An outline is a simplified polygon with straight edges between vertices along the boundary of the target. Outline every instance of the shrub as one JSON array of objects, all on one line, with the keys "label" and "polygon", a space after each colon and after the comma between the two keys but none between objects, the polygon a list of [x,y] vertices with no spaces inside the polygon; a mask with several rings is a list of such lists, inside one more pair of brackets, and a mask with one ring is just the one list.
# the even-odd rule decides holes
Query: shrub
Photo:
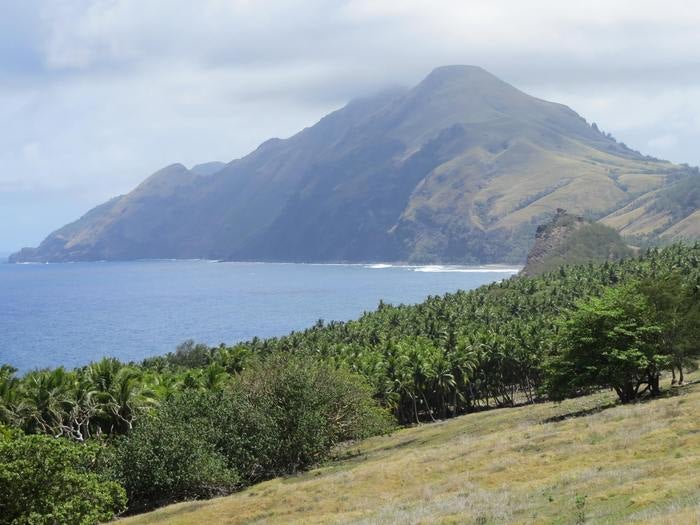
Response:
[{"label": "shrub", "polygon": [[372,398],[371,389],[361,377],[344,369],[336,368],[311,356],[278,353],[269,357],[261,365],[249,368],[240,377],[244,389],[266,414],[271,414],[275,422],[277,434],[276,449],[269,470],[278,474],[293,472],[305,468],[326,458],[333,446],[342,441],[358,439],[385,432],[390,428],[389,418]]},{"label": "shrub", "polygon": [[129,498],[130,510],[143,509],[178,500],[211,497],[228,493],[238,484],[238,477],[236,472],[228,468],[226,460],[215,451],[206,434],[208,427],[201,427],[195,424],[182,424],[182,418],[172,419],[160,414],[155,417],[145,419],[135,426],[131,434],[117,441],[112,458],[106,463],[111,475],[120,480],[126,489]]},{"label": "shrub", "polygon": [[189,391],[167,399],[154,416],[137,424],[132,433],[118,443],[112,463],[113,475],[122,481],[127,490],[132,508],[146,507],[170,501],[219,495],[261,480],[303,469],[326,458],[334,445],[343,440],[359,438],[385,431],[389,428],[388,417],[373,400],[368,386],[356,375],[318,362],[311,358],[280,354],[269,357],[248,369],[226,389],[218,391]]},{"label": "shrub", "polygon": [[10,433],[0,433],[0,524],[90,524],[109,520],[124,510],[126,503],[125,490],[117,483],[106,479],[94,471],[100,448],[94,444],[81,445],[62,439],[39,435],[21,436]]}]

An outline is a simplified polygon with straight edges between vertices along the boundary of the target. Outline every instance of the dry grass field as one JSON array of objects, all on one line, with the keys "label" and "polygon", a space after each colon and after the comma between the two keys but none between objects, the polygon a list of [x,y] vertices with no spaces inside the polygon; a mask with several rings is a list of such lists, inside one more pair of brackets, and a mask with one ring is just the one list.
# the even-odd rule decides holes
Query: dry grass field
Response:
[{"label": "dry grass field", "polygon": [[616,406],[614,397],[606,392],[561,403],[548,403],[471,414],[447,421],[400,430],[389,436],[373,438],[338,450],[339,459],[309,472],[264,482],[232,496],[206,501],[182,503],[121,521],[125,525],[149,524],[338,523],[382,524],[452,523],[495,524],[571,524],[592,523],[685,524],[700,523],[700,383],[670,389],[664,398],[628,406]]}]

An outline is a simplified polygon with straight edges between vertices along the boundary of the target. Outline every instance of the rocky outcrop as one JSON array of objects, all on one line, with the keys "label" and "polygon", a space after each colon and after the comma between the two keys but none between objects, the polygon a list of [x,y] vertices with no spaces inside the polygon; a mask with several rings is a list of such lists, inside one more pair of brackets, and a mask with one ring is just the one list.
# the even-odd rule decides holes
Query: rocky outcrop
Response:
[{"label": "rocky outcrop", "polygon": [[626,245],[618,233],[613,229],[598,223],[587,221],[583,217],[570,214],[559,207],[550,221],[538,227],[536,231],[534,244],[527,257],[526,264],[520,274],[526,276],[531,276],[552,271],[564,265],[583,264],[594,262],[603,262],[607,260],[617,260],[634,254],[633,249]]}]

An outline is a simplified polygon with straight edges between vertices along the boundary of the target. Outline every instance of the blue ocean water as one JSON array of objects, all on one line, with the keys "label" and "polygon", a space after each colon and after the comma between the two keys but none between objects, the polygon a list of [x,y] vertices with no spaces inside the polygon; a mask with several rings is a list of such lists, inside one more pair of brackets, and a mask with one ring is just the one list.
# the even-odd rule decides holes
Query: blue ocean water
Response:
[{"label": "blue ocean water", "polygon": [[310,326],[318,320],[349,320],[377,307],[380,298],[388,303],[416,303],[431,295],[475,287],[511,276],[517,269],[426,267],[406,267],[386,265],[332,265],[253,263],[224,263],[204,261],[140,261],[60,264],[0,264],[0,363],[10,364],[23,372],[40,367],[79,366],[104,356],[112,356],[128,361],[168,352],[188,338],[209,344],[230,343],[251,338],[281,335]]}]

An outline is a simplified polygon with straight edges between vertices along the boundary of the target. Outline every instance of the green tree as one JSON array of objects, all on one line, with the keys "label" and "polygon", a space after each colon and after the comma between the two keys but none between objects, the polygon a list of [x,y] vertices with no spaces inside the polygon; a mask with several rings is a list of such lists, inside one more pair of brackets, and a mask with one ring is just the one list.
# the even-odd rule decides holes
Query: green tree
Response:
[{"label": "green tree", "polygon": [[383,432],[390,428],[386,413],[374,401],[368,384],[359,376],[343,368],[336,368],[310,355],[294,355],[280,352],[272,355],[246,370],[240,377],[240,387],[261,412],[273,418],[276,431],[275,448],[271,453],[269,471],[274,475],[295,472],[306,468],[326,458],[334,445],[342,441],[363,438]]},{"label": "green tree", "polygon": [[[669,366],[672,372],[673,378],[672,382],[682,384],[684,380],[684,368],[693,367],[700,352],[700,289],[693,281],[685,282],[679,273],[676,272],[645,279],[640,284],[640,290],[646,297],[653,309],[653,313],[657,324],[661,327],[660,342],[662,350],[667,356]],[[654,390],[658,391],[658,384]]]},{"label": "green tree", "polygon": [[132,508],[141,508],[172,501],[221,495],[263,479],[304,469],[326,458],[334,445],[341,441],[369,436],[389,429],[385,413],[377,406],[366,383],[357,375],[308,357],[278,353],[261,360],[250,367],[237,379],[209,390],[202,388],[187,389],[166,399],[152,416],[139,419],[130,433],[118,440],[113,459],[109,463],[112,467],[112,476],[121,481],[127,490]]},{"label": "green tree", "polygon": [[639,283],[631,282],[624,285],[606,289],[602,295],[579,303],[577,309],[569,316],[562,320],[558,341],[561,346],[561,353],[550,362],[550,396],[556,399],[590,387],[606,387],[614,389],[623,403],[636,399],[644,387],[649,389],[658,384],[658,377],[667,360],[660,347],[660,338],[663,328],[657,322],[654,310],[646,295],[640,291]]}]

